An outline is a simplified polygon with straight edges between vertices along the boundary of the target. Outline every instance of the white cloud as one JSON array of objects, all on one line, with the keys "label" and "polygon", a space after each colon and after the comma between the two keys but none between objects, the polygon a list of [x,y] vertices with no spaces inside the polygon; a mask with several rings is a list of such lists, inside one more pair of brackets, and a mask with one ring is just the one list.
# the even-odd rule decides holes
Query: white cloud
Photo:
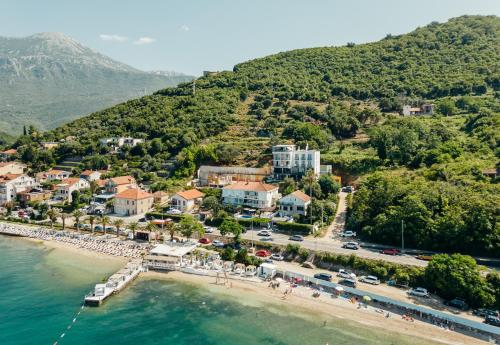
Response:
[{"label": "white cloud", "polygon": [[134,44],[139,45],[150,44],[156,41],[156,39],[155,38],[147,37],[140,37],[138,40],[134,41]]},{"label": "white cloud", "polygon": [[100,34],[99,36],[101,40],[106,41],[124,42],[128,40],[128,37],[126,37],[114,34]]},{"label": "white cloud", "polygon": [[181,25],[179,28],[179,30],[184,31],[189,31],[190,29],[190,27],[189,26],[184,24],[185,25]]}]

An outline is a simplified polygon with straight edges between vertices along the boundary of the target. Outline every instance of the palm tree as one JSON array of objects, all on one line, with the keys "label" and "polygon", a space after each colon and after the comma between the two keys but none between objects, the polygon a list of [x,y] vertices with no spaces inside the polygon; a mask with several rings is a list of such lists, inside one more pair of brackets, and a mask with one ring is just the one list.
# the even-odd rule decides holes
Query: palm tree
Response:
[{"label": "palm tree", "polygon": [[60,214],[60,210],[57,208],[52,208],[47,211],[47,216],[48,216],[51,223],[51,228],[53,228],[56,221]]},{"label": "palm tree", "polygon": [[90,190],[92,195],[96,194],[97,190],[98,190],[99,186],[97,182],[98,181],[93,180],[91,181],[90,182]]},{"label": "palm tree", "polygon": [[170,241],[172,242],[174,238],[175,233],[177,232],[177,227],[175,223],[171,221],[165,224],[165,232],[169,234],[170,236]]},{"label": "palm tree", "polygon": [[119,233],[120,229],[124,224],[124,221],[121,219],[116,219],[113,223],[113,224],[116,228],[116,233],[118,238],[119,237]]},{"label": "palm tree", "polygon": [[104,215],[99,218],[99,221],[103,228],[104,234],[105,236],[106,234],[106,224],[107,226],[110,222],[110,218],[107,216]]},{"label": "palm tree", "polygon": [[80,219],[84,214],[83,212],[77,209],[78,210],[76,210],[72,212],[72,216],[73,216],[75,220],[76,226],[78,233],[80,230]]},{"label": "palm tree", "polygon": [[96,220],[96,217],[92,215],[91,215],[87,218],[87,222],[90,224],[91,228],[91,232],[93,235],[94,231],[94,224]]},{"label": "palm tree", "polygon": [[158,230],[158,228],[154,223],[150,222],[148,222],[146,226],[145,225],[144,230],[148,231],[148,243],[150,240],[150,236],[151,232],[154,232]]},{"label": "palm tree", "polygon": [[136,222],[132,222],[128,224],[128,228],[132,231],[133,235],[133,239],[135,239],[135,233],[139,226],[140,225]]},{"label": "palm tree", "polygon": [[68,213],[62,212],[59,214],[59,218],[61,218],[62,224],[62,230],[65,230],[65,222],[69,215]]}]

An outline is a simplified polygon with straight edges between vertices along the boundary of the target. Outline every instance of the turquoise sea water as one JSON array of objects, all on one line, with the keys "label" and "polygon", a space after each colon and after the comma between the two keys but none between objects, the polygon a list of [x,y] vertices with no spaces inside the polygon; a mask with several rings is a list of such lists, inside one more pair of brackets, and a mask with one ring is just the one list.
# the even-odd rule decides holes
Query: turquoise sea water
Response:
[{"label": "turquoise sea water", "polygon": [[293,315],[292,311],[258,304],[241,304],[235,299],[221,296],[201,287],[169,281],[149,279],[140,279],[99,308],[85,308],[73,324],[74,313],[79,310],[83,296],[98,282],[119,268],[119,263],[72,254],[60,249],[49,249],[42,245],[19,239],[0,236],[0,345],[45,344],[104,344],[138,344],[142,345],[165,344],[193,345],[230,344],[256,345],[277,344],[328,344],[332,345],[369,344],[425,344],[420,340],[405,338],[393,334],[361,328],[340,320],[329,320],[325,327],[322,319],[313,317],[304,318]]}]

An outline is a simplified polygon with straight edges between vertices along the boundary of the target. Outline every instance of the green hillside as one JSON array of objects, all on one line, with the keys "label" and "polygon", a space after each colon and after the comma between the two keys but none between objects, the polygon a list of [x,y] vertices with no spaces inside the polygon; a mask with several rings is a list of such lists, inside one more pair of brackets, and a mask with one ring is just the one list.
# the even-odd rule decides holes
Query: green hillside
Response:
[{"label": "green hillside", "polygon": [[[131,173],[154,189],[175,189],[183,185],[201,163],[260,166],[268,163],[271,144],[286,141],[321,149],[323,161],[333,165],[334,171],[345,181],[359,185],[349,212],[348,226],[366,239],[389,244],[400,243],[400,224],[403,219],[408,233],[407,246],[437,250],[456,251],[500,257],[500,189],[496,180],[483,175],[482,170],[497,166],[499,154],[500,88],[499,60],[500,52],[500,17],[463,16],[442,24],[434,23],[405,35],[388,37],[378,42],[340,47],[305,49],[282,53],[240,64],[231,71],[214,73],[196,80],[196,93],[191,82],[163,90],[153,95],[130,101],[80,119],[46,133],[33,132],[19,139],[16,144],[22,159],[31,164],[34,169],[43,169],[69,156],[82,156],[87,168],[101,168],[110,163],[114,174]],[[98,145],[98,139],[115,135],[128,135],[147,139],[146,143],[117,154],[108,154],[108,148]],[[403,104],[419,105],[424,102],[433,102],[436,109],[436,115],[404,118],[397,114]],[[77,141],[67,141],[52,152],[41,151],[36,143],[42,140],[60,140],[69,136],[75,137]],[[172,161],[174,171],[166,171],[166,161]]]}]

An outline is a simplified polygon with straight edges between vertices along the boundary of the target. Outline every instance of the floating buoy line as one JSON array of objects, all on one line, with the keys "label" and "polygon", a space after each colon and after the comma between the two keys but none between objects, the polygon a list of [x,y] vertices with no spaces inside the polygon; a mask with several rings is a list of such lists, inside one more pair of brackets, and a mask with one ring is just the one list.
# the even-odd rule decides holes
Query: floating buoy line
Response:
[{"label": "floating buoy line", "polygon": [[54,342],[53,345],[57,345],[59,341],[65,337],[67,332],[72,329],[73,325],[76,323],[78,318],[83,311],[85,307],[85,304],[82,304],[74,315],[74,316],[69,324],[64,331],[60,334],[59,339]]}]

